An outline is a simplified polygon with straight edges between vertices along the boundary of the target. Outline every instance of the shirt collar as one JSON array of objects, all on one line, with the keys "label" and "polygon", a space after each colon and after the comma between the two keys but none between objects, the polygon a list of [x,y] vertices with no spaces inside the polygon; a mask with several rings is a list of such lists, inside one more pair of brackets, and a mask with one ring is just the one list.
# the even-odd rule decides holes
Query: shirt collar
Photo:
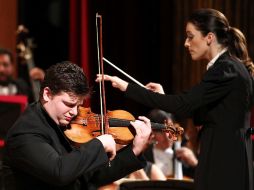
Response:
[{"label": "shirt collar", "polygon": [[227,48],[225,48],[215,56],[207,65],[207,70],[214,65],[215,61],[224,53],[227,51]]}]

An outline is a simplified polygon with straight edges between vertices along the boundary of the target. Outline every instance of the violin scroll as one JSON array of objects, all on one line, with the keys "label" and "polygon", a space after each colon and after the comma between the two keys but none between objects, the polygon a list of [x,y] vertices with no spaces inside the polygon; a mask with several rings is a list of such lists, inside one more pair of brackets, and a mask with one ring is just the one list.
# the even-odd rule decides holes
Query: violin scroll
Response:
[{"label": "violin scroll", "polygon": [[162,131],[169,132],[173,135],[173,138],[174,136],[177,140],[184,132],[184,129],[177,123],[174,124],[172,123],[169,124],[165,123],[165,129]]}]

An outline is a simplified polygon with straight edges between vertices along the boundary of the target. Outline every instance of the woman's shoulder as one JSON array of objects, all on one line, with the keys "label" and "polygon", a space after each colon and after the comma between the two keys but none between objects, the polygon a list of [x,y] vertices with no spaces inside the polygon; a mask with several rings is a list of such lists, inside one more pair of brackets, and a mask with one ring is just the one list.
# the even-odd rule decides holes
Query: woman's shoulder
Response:
[{"label": "woman's shoulder", "polygon": [[218,69],[225,69],[232,72],[236,72],[243,69],[246,70],[245,66],[242,62],[242,61],[233,56],[232,56],[227,52],[223,54],[218,58],[218,59],[215,64],[216,65]]},{"label": "woman's shoulder", "polygon": [[208,77],[211,76],[220,77],[224,76],[229,77],[235,77],[239,75],[239,71],[244,69],[244,65],[237,59],[231,56],[226,52],[227,53],[222,54],[215,62],[213,66],[206,72],[206,76]]},{"label": "woman's shoulder", "polygon": [[222,56],[220,60],[218,65],[219,69],[223,70],[223,72],[227,74],[230,73],[235,75],[242,79],[247,80],[249,80],[251,76],[245,64],[240,60],[232,56],[230,56],[227,54],[223,56]]}]

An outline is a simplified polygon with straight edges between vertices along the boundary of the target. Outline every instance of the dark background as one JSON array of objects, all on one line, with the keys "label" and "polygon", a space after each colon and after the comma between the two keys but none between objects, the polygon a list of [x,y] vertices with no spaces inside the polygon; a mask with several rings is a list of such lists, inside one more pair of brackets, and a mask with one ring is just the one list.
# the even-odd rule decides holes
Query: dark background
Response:
[{"label": "dark background", "polygon": [[18,0],[18,24],[22,24],[26,26],[29,30],[29,36],[33,39],[36,46],[33,50],[34,52],[34,60],[36,65],[44,69],[48,68],[51,65],[60,61],[68,60],[69,54],[69,50],[68,46],[69,40],[69,0],[45,0],[41,1],[25,0]]}]

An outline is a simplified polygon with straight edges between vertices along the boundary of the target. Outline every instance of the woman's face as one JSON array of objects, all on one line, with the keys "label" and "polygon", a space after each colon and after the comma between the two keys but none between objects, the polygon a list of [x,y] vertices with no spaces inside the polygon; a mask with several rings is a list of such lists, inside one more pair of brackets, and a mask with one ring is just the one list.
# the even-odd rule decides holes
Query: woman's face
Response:
[{"label": "woman's face", "polygon": [[199,60],[208,59],[209,47],[209,43],[210,45],[209,38],[208,40],[207,36],[203,36],[201,32],[197,30],[193,24],[189,22],[186,26],[186,35],[187,35],[184,46],[187,48],[192,58],[192,60],[198,61]]}]

